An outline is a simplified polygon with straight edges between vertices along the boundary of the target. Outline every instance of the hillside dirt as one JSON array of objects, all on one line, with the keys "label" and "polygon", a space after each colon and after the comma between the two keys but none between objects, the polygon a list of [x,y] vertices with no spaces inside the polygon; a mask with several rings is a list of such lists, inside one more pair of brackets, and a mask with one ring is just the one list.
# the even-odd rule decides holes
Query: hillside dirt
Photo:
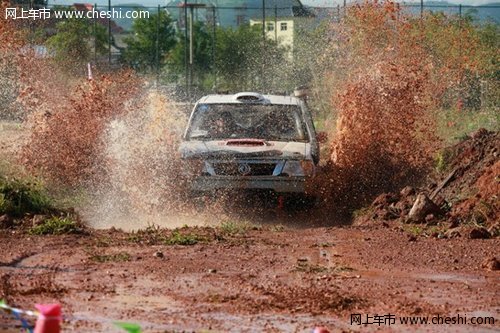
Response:
[{"label": "hillside dirt", "polygon": [[[266,218],[257,222],[248,219],[250,207],[241,208],[240,216],[246,216],[245,223],[235,220],[222,225],[185,227],[174,230],[152,227],[136,232],[126,232],[114,228],[99,230],[87,228],[80,234],[53,236],[33,236],[26,231],[36,222],[37,216],[26,216],[18,227],[0,228],[0,296],[7,304],[31,311],[36,303],[61,303],[64,315],[63,332],[122,332],[112,322],[119,321],[137,323],[147,332],[259,332],[311,332],[316,326],[325,326],[330,332],[373,331],[492,332],[500,330],[500,239],[494,229],[498,211],[496,206],[482,215],[475,213],[476,220],[470,221],[471,210],[458,210],[475,197],[477,203],[498,204],[498,157],[498,134],[483,133],[469,140],[482,140],[480,145],[471,141],[455,147],[446,164],[454,171],[456,159],[463,160],[462,167],[439,191],[440,198],[431,194],[449,174],[448,170],[421,189],[403,189],[401,193],[389,193],[381,196],[352,224],[332,215],[321,221],[307,214]],[[409,211],[418,193],[424,193],[443,207],[446,202],[454,204],[434,220],[426,215],[423,222],[407,223]],[[492,317],[495,321],[487,324],[401,324],[398,319],[404,316],[457,317]],[[20,322],[6,311],[0,311],[0,332],[20,332]],[[395,315],[396,323],[372,323],[374,316]],[[363,319],[374,324],[351,324],[351,314],[361,314]],[[4,133],[11,148],[16,129],[10,125]],[[474,147],[469,164],[464,158],[468,146]],[[33,326],[35,318],[26,317]]]},{"label": "hillside dirt", "polygon": [[[356,219],[355,224],[368,225],[375,223],[414,223],[427,227],[432,227],[437,237],[448,237],[465,236],[483,238],[496,237],[500,235],[500,203],[499,199],[500,191],[500,137],[498,132],[493,132],[483,129],[479,129],[460,142],[442,151],[438,163],[439,172],[429,175],[429,179],[423,186],[416,188],[408,186],[397,192],[390,192],[379,195],[362,215]],[[414,205],[418,197],[429,204],[425,206]]]}]

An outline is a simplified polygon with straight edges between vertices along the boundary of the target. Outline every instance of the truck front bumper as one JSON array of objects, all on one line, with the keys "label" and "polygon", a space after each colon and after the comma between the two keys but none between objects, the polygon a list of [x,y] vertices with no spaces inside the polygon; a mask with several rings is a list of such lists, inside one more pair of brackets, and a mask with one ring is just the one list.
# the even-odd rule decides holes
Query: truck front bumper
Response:
[{"label": "truck front bumper", "polygon": [[191,184],[191,190],[204,192],[221,189],[260,189],[273,190],[279,193],[305,193],[305,177],[289,177],[267,176],[260,176],[256,177],[246,176],[237,177],[231,176],[202,176],[193,180]]}]

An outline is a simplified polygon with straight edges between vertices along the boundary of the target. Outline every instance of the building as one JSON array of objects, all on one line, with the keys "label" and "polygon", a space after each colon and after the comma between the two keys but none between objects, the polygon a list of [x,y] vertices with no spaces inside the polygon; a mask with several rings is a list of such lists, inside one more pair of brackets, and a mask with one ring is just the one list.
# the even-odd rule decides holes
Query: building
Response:
[{"label": "building", "polygon": [[[292,58],[293,54],[294,38],[294,17],[282,17],[278,18],[270,17],[265,20],[266,28],[266,35],[268,39],[274,40],[281,46],[288,48],[289,57]],[[251,26],[258,25],[262,26],[262,20],[254,19],[249,20]]]},{"label": "building", "polygon": [[[243,24],[248,24],[252,20],[262,19],[263,15],[263,0],[192,0],[186,2],[191,3],[205,4],[206,8],[195,9],[195,19],[199,21],[214,22],[213,13],[215,10],[215,21],[218,26],[225,27],[236,27]],[[308,11],[302,4],[300,0],[265,0],[265,15],[274,18],[274,16],[281,17],[294,17],[307,15]],[[183,22],[184,10],[182,6],[185,0],[174,0],[167,3],[167,9],[174,19],[179,22]]]}]

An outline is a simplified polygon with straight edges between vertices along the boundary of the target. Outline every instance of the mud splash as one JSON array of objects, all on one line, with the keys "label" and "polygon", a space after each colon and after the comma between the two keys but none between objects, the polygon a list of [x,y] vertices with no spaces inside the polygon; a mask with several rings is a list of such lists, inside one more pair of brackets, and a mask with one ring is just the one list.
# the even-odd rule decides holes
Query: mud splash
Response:
[{"label": "mud splash", "polygon": [[[457,24],[454,19],[440,20],[430,15],[420,20],[404,14],[397,3],[390,1],[369,1],[349,7],[341,23],[332,23],[330,29],[331,43],[321,58],[325,70],[323,74],[329,95],[324,97],[331,99],[331,113],[327,121],[337,123],[331,134],[331,155],[324,174],[318,179],[326,207],[340,208],[348,213],[365,205],[379,194],[410,185],[418,185],[429,172],[435,154],[442,144],[436,133],[436,114],[441,106],[457,103],[457,93],[461,88],[461,80],[471,69],[479,70],[477,41],[470,31],[470,26]],[[436,46],[432,31],[433,27],[445,32],[441,45]],[[463,52],[456,40],[467,40],[470,48]]]},{"label": "mud splash", "polygon": [[56,195],[74,198],[76,207],[86,222],[96,228],[119,227],[127,230],[142,228],[153,225],[168,227],[178,227],[186,225],[205,225],[221,219],[220,204],[214,203],[209,212],[200,217],[187,195],[186,181],[182,181],[183,166],[177,152],[180,139],[187,120],[187,114],[174,106],[174,102],[163,93],[149,86],[132,72],[123,71],[100,76],[96,79],[78,84],[69,97],[55,105],[48,102],[40,110],[30,113],[25,124],[30,133],[21,154],[23,164],[33,173],[40,175],[57,191]]},{"label": "mud splash", "polygon": [[155,90],[144,91],[139,107],[130,112],[116,117],[107,124],[103,135],[105,168],[108,178],[106,184],[95,184],[92,191],[94,195],[88,206],[83,209],[84,218],[95,228],[107,228],[113,226],[128,230],[142,228],[153,225],[168,227],[179,227],[185,225],[196,225],[208,223],[207,218],[196,219],[191,206],[186,197],[187,191],[184,183],[180,181],[183,168],[178,155],[177,149],[187,118],[186,114],[174,106],[173,102],[165,95]]},{"label": "mud splash", "polygon": [[[348,13],[341,23],[332,23],[329,31],[330,43],[320,60],[322,84],[328,94],[324,99],[330,101],[331,111],[325,122],[337,124],[331,134],[332,153],[326,166],[314,185],[324,204],[322,214],[330,220],[333,211],[350,213],[381,193],[420,182],[427,173],[434,154],[441,144],[436,135],[434,109],[444,103],[453,103],[465,72],[478,69],[475,42],[466,25],[457,26],[454,22],[434,22],[436,18],[424,19],[426,23],[404,15],[395,2],[365,2],[348,8]],[[129,225],[158,223],[175,226],[193,221],[190,205],[178,176],[183,171],[176,151],[186,116],[166,97],[145,87],[145,81],[132,72],[116,72],[85,83],[82,78],[72,78],[70,84],[62,89],[42,87],[46,82],[42,74],[19,95],[29,110],[28,124],[30,136],[23,152],[23,164],[59,186],[88,192],[90,205],[86,203],[83,213],[95,228],[116,225],[113,221],[122,220]],[[428,30],[436,26],[445,31],[442,43],[445,47],[438,48]],[[460,50],[457,40],[468,41],[468,50]],[[63,86],[60,79],[68,76],[57,75],[56,84]],[[45,60],[37,60],[38,68],[44,68]],[[54,98],[52,91],[62,91],[62,95]],[[242,206],[251,211],[250,205],[243,201]],[[216,207],[214,215],[221,213]]]},{"label": "mud splash", "polygon": [[74,188],[81,186],[86,187],[95,183],[106,182],[103,153],[104,147],[102,136],[107,123],[116,116],[130,111],[134,106],[132,102],[140,90],[141,83],[134,75],[128,72],[120,72],[109,76],[104,76],[96,80],[82,83],[77,86],[69,98],[61,100],[57,103],[46,103],[43,108],[30,114],[26,123],[30,136],[22,152],[23,164],[33,171],[39,173],[58,186],[64,186]]}]

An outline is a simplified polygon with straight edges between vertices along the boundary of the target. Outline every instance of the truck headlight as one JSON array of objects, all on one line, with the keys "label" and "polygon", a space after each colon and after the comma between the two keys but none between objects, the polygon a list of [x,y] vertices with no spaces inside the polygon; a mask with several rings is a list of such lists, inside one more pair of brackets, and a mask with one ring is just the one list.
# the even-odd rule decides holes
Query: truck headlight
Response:
[{"label": "truck headlight", "polygon": [[303,160],[299,161],[286,161],[283,169],[281,174],[283,175],[290,176],[313,176],[315,172],[315,166],[312,160]]}]

